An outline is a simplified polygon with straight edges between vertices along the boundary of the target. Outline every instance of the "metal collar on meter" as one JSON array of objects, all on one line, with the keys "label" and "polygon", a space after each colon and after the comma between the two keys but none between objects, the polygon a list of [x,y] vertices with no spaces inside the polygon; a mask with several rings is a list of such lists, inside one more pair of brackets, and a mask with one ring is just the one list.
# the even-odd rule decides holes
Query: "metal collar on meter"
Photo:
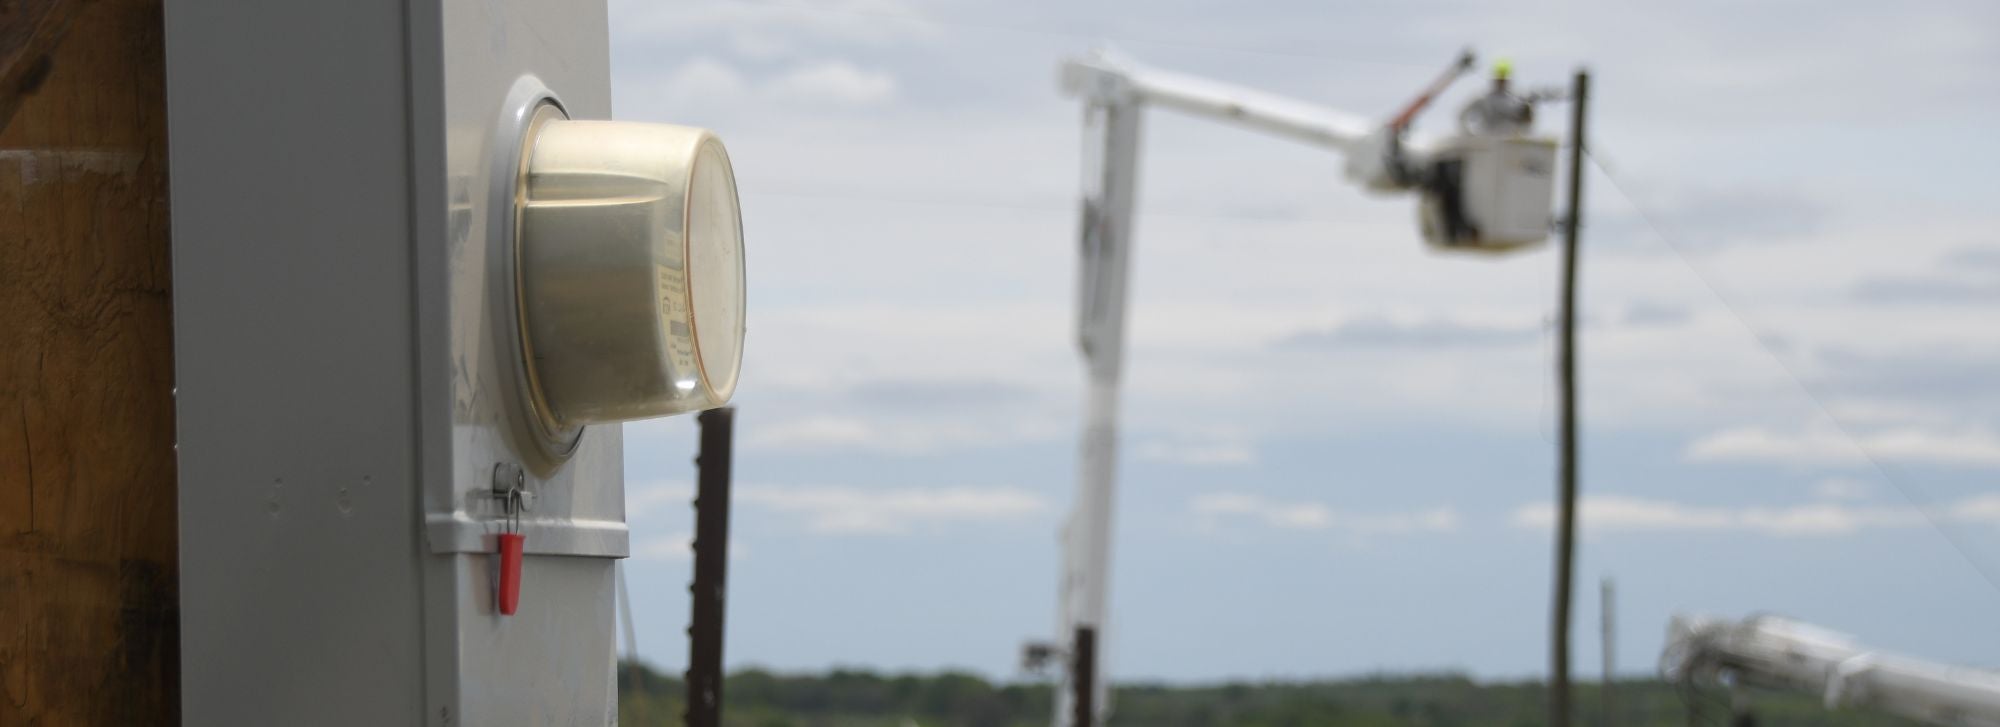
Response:
[{"label": "metal collar on meter", "polygon": [[517,190],[516,296],[528,399],[547,450],[565,456],[586,425],[634,420],[713,408],[727,403],[735,387],[741,362],[745,304],[743,246],[738,199],[731,165],[721,141],[707,130],[662,124],[569,120],[553,104],[544,104],[529,125]]}]

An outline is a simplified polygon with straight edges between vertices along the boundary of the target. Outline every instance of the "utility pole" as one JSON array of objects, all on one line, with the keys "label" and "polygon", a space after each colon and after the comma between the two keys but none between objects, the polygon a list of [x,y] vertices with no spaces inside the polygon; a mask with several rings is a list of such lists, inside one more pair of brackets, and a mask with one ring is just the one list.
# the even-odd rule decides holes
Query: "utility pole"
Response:
[{"label": "utility pole", "polygon": [[723,645],[734,408],[724,407],[703,412],[697,417],[700,428],[700,449],[696,459],[698,472],[694,550],[694,573],[691,591],[690,657],[686,677],[687,696],[685,722],[688,727],[718,727],[721,723],[723,691]]},{"label": "utility pole", "polygon": [[1601,616],[1602,679],[1600,695],[1602,704],[1603,727],[1615,727],[1615,704],[1613,696],[1615,660],[1615,638],[1614,633],[1615,597],[1613,580],[1608,575],[1601,580],[1600,598]]},{"label": "utility pole", "polygon": [[179,724],[181,720],[181,555],[178,524],[177,424],[174,283],[182,250],[170,246],[167,81],[161,0],[30,0],[0,3],[0,210],[0,422],[0,654],[7,698],[0,699],[0,724]]},{"label": "utility pole", "polygon": [[1575,549],[1575,509],[1578,487],[1578,436],[1575,351],[1576,297],[1579,228],[1582,209],[1582,180],[1589,73],[1580,69],[1575,76],[1570,100],[1572,107],[1567,213],[1564,220],[1560,313],[1559,389],[1560,393],[1559,511],[1552,632],[1551,727],[1570,727],[1573,709],[1570,688],[1570,630],[1573,595],[1572,579]]}]

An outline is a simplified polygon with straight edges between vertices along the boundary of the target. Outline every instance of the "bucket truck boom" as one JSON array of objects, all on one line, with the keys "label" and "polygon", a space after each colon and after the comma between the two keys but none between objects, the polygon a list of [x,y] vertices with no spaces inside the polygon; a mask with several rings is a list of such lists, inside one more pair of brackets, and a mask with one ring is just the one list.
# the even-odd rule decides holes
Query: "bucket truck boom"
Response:
[{"label": "bucket truck boom", "polygon": [[1030,645],[1026,659],[1032,668],[1057,657],[1067,663],[1065,688],[1058,690],[1056,725],[1098,725],[1109,712],[1108,689],[1101,676],[1116,462],[1118,389],[1122,367],[1142,109],[1150,105],[1237,124],[1343,154],[1345,177],[1374,193],[1419,192],[1420,228],[1427,243],[1447,251],[1504,252],[1540,243],[1550,234],[1556,143],[1527,133],[1526,124],[1496,124],[1435,142],[1410,136],[1410,121],[1448,84],[1472,66],[1469,52],[1388,123],[1374,123],[1340,111],[1196,77],[1149,68],[1106,52],[1065,61],[1059,74],[1063,91],[1084,101],[1086,129],[1078,331],[1088,382],[1076,498],[1064,531],[1058,631],[1066,646]]},{"label": "bucket truck boom", "polygon": [[1673,680],[1699,680],[1820,694],[1828,710],[1848,706],[1874,709],[1941,726],[1964,727],[2000,727],[2000,672],[1947,665],[1878,652],[1859,646],[1852,637],[1788,619],[1761,615],[1738,622],[1715,618],[1677,615],[1672,619],[1661,661],[1662,674]]}]

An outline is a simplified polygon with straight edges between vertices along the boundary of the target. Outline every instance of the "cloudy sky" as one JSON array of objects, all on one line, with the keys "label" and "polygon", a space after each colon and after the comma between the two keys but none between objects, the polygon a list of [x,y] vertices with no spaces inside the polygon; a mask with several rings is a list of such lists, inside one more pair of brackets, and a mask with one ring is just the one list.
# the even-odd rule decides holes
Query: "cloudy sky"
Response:
[{"label": "cloudy sky", "polygon": [[[1579,663],[1596,671],[1598,578],[1618,582],[1617,669],[1651,673],[1669,614],[1779,612],[1854,634],[1880,647],[1959,662],[2000,666],[2000,225],[1992,180],[2000,162],[2000,6],[1989,2],[1019,3],[978,0],[613,0],[610,12],[616,116],[713,127],[729,144],[739,175],[748,237],[751,305],[740,405],[728,650],[732,666],[966,669],[1011,678],[1021,643],[1055,630],[1056,532],[1072,491],[1083,372],[1072,345],[1081,111],[1055,89],[1057,59],[1105,44],[1145,61],[1382,118],[1467,44],[1511,59],[1528,86],[1562,84],[1580,63],[1595,74],[1594,143],[1604,168],[1587,176],[1582,336],[1584,443]],[[1410,199],[1366,197],[1342,180],[1337,156],[1238,129],[1155,111],[1145,121],[1109,662],[1115,678],[1196,680],[1454,669],[1496,679],[1538,675],[1545,666],[1553,488],[1553,251],[1471,261],[1428,254],[1417,241]],[[629,563],[642,657],[669,669],[684,665],[694,423],[685,417],[626,428],[634,557]]]}]

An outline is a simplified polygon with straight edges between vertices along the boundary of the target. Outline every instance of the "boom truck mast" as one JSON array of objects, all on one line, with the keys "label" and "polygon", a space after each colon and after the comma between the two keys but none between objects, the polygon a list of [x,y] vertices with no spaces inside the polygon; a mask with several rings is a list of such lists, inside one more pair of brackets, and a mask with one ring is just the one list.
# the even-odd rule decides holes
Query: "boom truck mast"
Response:
[{"label": "boom truck mast", "polygon": [[1124,356],[1124,333],[1143,109],[1155,106],[1247,127],[1342,154],[1346,178],[1373,194],[1419,194],[1419,228],[1424,241],[1441,251],[1499,253],[1535,246],[1550,235],[1556,141],[1532,134],[1532,105],[1539,95],[1513,96],[1504,92],[1505,66],[1499,67],[1494,92],[1466,109],[1457,134],[1437,140],[1413,136],[1410,128],[1417,115],[1475,63],[1470,51],[1462,55],[1409,105],[1380,124],[1341,111],[1197,77],[1150,68],[1102,50],[1062,63],[1059,78],[1064,93],[1080,98],[1085,106],[1086,169],[1081,214],[1078,339],[1088,378],[1076,500],[1063,532],[1058,614],[1061,645],[1031,644],[1025,658],[1031,670],[1058,658],[1066,664],[1053,722],[1060,727],[1101,724],[1110,712],[1108,686],[1102,677],[1115,479],[1119,385]]},{"label": "boom truck mast", "polygon": [[1953,727],[2000,727],[2000,672],[1949,665],[1875,651],[1859,645],[1853,637],[1789,619],[1758,615],[1738,622],[1714,617],[1676,615],[1670,622],[1660,670],[1669,680],[1714,682],[1734,687],[1755,687],[1820,694],[1827,710],[1849,707],[1873,709],[1932,724]]}]

